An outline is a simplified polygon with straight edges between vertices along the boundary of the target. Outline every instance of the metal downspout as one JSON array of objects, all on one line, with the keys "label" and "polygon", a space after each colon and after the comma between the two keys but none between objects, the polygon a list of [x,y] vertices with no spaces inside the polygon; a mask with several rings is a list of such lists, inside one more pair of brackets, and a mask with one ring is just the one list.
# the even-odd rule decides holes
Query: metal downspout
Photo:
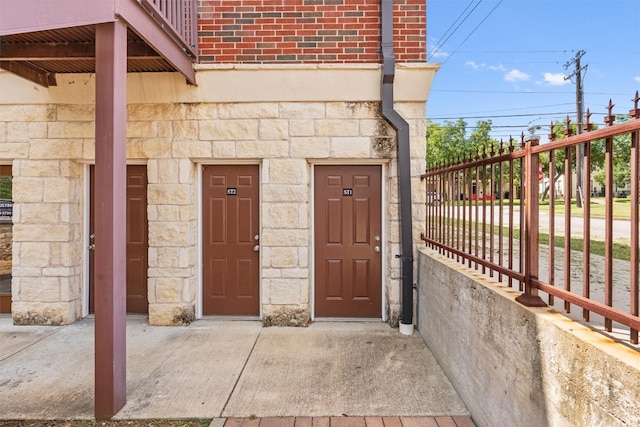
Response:
[{"label": "metal downspout", "polygon": [[410,145],[408,124],[394,108],[393,86],[395,74],[395,62],[393,44],[393,0],[381,0],[381,48],[383,69],[381,86],[382,112],[383,116],[396,131],[397,145],[400,201],[401,253],[395,257],[401,259],[402,265],[402,287],[400,332],[404,334],[413,334],[413,250],[411,192]]}]

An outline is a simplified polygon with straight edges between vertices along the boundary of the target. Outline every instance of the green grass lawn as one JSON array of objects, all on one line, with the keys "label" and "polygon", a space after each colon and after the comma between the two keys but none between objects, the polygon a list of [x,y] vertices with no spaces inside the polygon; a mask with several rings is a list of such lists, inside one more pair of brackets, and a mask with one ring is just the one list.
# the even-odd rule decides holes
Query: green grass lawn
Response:
[{"label": "green grass lawn", "polygon": [[[614,199],[613,206],[613,219],[630,219],[631,211],[631,200],[628,198],[620,198],[618,199]],[[590,205],[590,213],[592,217],[604,218],[606,206],[604,198],[592,198]],[[571,207],[571,216],[584,216],[584,208],[577,208],[575,199],[573,199]],[[564,200],[556,200],[555,207],[555,214],[559,214],[561,215],[565,213],[565,205]],[[544,202],[540,204],[540,212],[549,212],[550,207],[548,202]]]},{"label": "green grass lawn", "polygon": [[[613,258],[629,261],[631,252],[629,245],[614,242],[612,248]],[[596,255],[605,256],[605,242],[602,241],[590,240],[590,253]],[[583,239],[579,238],[571,238],[571,249],[577,251],[582,251],[584,243]],[[554,246],[557,247],[563,248],[565,243],[565,238],[562,236],[555,236],[554,241]],[[543,233],[539,233],[539,240],[541,245],[549,245],[549,234]]]},{"label": "green grass lawn", "polygon": [[[614,242],[612,248],[613,258],[629,261],[630,259],[630,246],[628,245]],[[605,256],[605,242],[602,241],[590,240],[590,253],[596,255]],[[582,238],[571,238],[570,245],[572,250],[579,251],[583,251],[584,241]],[[564,248],[565,242],[565,236],[554,236],[554,247]],[[539,233],[539,242],[541,246],[549,245],[549,233]],[[514,239],[519,240],[520,236],[520,230],[514,228]],[[503,235],[508,237],[508,229],[503,227]],[[498,234],[498,229],[495,228],[494,233]]]},{"label": "green grass lawn", "polygon": [[[631,249],[628,244],[613,242],[612,250],[614,258],[627,261],[630,261]],[[605,256],[605,241],[590,240],[590,253],[596,255]],[[571,238],[570,242],[571,250],[583,252],[584,240],[581,238]],[[549,245],[550,234],[539,232],[539,241],[541,248]],[[555,247],[564,248],[565,240],[565,236],[555,236],[553,243]],[[520,229],[514,226],[513,233],[514,240],[520,240]],[[494,225],[493,232],[493,236],[499,236],[499,226]],[[507,237],[509,232],[507,227],[503,227],[503,236]],[[469,221],[461,222],[466,231],[468,229]],[[491,230],[488,227],[487,233]],[[448,224],[450,220],[446,220]]]},{"label": "green grass lawn", "polygon": [[[613,204],[613,215],[614,219],[630,219],[631,211],[631,202],[630,198],[615,198]],[[605,218],[605,209],[606,207],[604,198],[591,198],[590,213],[592,217],[601,218]],[[560,215],[565,214],[565,204],[564,199],[555,200],[555,214]],[[576,199],[572,199],[571,208],[571,215],[581,217],[584,215],[584,208],[576,208]],[[548,199],[539,203],[539,208],[540,212],[549,212],[550,205]],[[447,202],[447,205],[459,203],[462,206],[475,205],[476,201],[455,201],[453,202]],[[490,201],[477,201],[479,207],[484,205],[489,206]],[[503,205],[506,209],[509,205],[509,200],[503,200]],[[520,200],[514,200],[514,207],[520,207]],[[498,207],[499,201],[495,199],[494,206]]]}]

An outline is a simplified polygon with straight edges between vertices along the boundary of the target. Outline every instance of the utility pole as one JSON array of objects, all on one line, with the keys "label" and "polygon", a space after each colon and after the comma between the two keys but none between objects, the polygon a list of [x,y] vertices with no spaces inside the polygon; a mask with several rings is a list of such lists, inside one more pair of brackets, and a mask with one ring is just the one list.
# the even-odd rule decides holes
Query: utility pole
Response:
[{"label": "utility pole", "polygon": [[[565,77],[564,80],[569,80],[574,77],[576,78],[576,104],[577,126],[577,133],[581,134],[583,130],[583,101],[584,101],[582,85],[582,77],[581,72],[587,69],[587,65],[581,66],[581,58],[586,52],[583,50],[579,50],[575,55],[573,59],[564,64],[564,68],[567,69],[573,65],[576,67],[573,73]],[[576,204],[579,209],[583,204],[583,190],[582,186],[583,182],[583,169],[585,144],[578,144],[576,156],[576,173],[577,177],[576,182]]]}]

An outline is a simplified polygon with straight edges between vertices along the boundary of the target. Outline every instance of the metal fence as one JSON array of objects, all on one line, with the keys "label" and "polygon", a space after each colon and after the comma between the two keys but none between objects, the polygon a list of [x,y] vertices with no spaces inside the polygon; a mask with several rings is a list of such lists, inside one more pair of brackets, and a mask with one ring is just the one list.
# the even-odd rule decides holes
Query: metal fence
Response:
[{"label": "metal fence", "polygon": [[[564,128],[565,138],[556,140],[552,124],[548,142],[540,145],[538,136],[521,136],[520,140],[488,147],[463,159],[429,167],[422,178],[426,183],[426,227],[422,237],[428,246],[511,287],[517,286],[522,293],[516,300],[526,306],[552,306],[623,342],[638,344],[639,316],[639,183],[640,99],[636,91],[629,120],[616,124],[611,102],[605,120],[605,127],[593,131],[587,114],[585,132],[573,135],[568,117]],[[592,205],[592,156],[598,146],[604,157],[604,184],[604,198]],[[630,196],[623,202],[615,199],[614,174],[622,166],[628,167],[630,178]],[[620,203],[628,213],[624,220],[614,219],[614,203]],[[620,156],[620,144],[613,144],[621,138],[631,143],[624,146],[626,156]],[[548,163],[548,177],[540,169],[541,159]],[[579,211],[572,203],[574,194],[583,205]],[[605,211],[603,215],[592,215],[593,206]],[[618,158],[624,158],[627,165],[615,165]],[[573,183],[582,168],[579,187]],[[579,307],[578,313],[571,313],[572,306]],[[549,194],[543,203],[540,199],[541,194]],[[614,256],[614,248],[623,254]],[[597,245],[602,255],[595,255]]]}]

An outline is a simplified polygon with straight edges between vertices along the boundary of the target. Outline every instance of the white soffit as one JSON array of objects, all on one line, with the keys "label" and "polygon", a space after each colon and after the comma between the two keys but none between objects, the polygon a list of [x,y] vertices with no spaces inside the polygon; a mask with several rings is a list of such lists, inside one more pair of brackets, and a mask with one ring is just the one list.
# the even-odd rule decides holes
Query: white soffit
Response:
[{"label": "white soffit", "polygon": [[[214,64],[196,66],[197,86],[187,84],[183,76],[178,73],[129,73],[127,81],[128,103],[166,103],[291,102],[380,101],[381,68],[379,64],[273,64],[265,65]],[[7,72],[0,72],[0,104],[31,104],[54,103],[93,104],[95,97],[95,74],[61,74],[57,76],[58,86],[44,88]],[[439,64],[427,63],[399,63],[396,67],[394,86],[394,97],[396,102],[426,102],[434,75],[439,68]]]}]

